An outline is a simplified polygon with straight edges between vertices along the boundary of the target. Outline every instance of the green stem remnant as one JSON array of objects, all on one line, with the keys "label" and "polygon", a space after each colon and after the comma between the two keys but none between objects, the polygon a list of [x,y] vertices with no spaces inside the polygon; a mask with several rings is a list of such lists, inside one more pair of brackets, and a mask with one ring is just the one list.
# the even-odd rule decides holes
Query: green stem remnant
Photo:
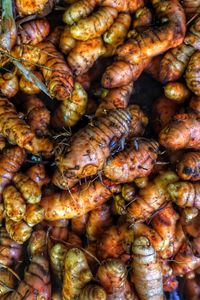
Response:
[{"label": "green stem remnant", "polygon": [[15,43],[16,42],[17,34],[16,26],[15,21],[13,17],[12,4],[12,0],[2,0],[2,13],[1,28],[0,43],[1,47],[9,51],[11,50]]}]

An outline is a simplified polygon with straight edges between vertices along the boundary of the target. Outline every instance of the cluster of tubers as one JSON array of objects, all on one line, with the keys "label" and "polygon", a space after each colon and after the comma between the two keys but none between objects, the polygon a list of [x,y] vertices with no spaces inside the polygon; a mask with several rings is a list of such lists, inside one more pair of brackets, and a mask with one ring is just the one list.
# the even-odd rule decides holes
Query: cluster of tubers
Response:
[{"label": "cluster of tubers", "polygon": [[[200,86],[200,0],[194,0],[33,0],[2,0],[0,27],[0,241],[0,300],[164,300],[168,292],[179,291],[179,283],[184,278],[185,284],[181,299],[200,300]],[[158,95],[149,101],[147,92],[155,87],[159,90]],[[153,87],[143,85],[141,78],[148,78]],[[142,95],[146,94],[145,102]]]}]

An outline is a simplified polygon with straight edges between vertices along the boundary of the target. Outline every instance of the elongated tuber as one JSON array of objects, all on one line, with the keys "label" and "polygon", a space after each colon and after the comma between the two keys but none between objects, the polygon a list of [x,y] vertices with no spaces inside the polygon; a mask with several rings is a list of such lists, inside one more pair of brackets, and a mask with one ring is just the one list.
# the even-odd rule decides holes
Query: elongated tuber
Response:
[{"label": "elongated tuber", "polygon": [[16,172],[19,170],[25,159],[25,151],[17,146],[16,146],[9,149],[5,149],[0,158],[0,195],[1,195],[5,186],[10,183]]},{"label": "elongated tuber", "polygon": [[141,236],[134,240],[132,249],[133,253],[132,265],[133,269],[133,281],[135,285],[136,290],[141,300],[156,299],[164,300],[163,288],[161,267],[160,266],[156,259],[156,254],[154,249],[147,238]]},{"label": "elongated tuber", "polygon": [[72,25],[70,31],[73,38],[84,41],[90,39],[92,39],[101,36],[112,24],[117,16],[118,13],[116,9],[111,7],[102,7],[87,18],[79,20],[76,24]]},{"label": "elongated tuber", "polygon": [[94,125],[89,124],[83,129],[79,131],[73,136],[72,141],[67,153],[64,155],[57,157],[57,164],[60,171],[66,176],[73,178],[77,177],[82,178],[88,176],[95,175],[98,171],[102,169],[105,162],[109,155],[110,155],[112,142],[115,146],[116,143],[127,136],[130,129],[131,116],[128,110],[117,109],[119,110],[109,110],[107,114],[100,117]]},{"label": "elongated tuber", "polygon": [[80,294],[81,290],[92,278],[92,274],[90,270],[85,256],[83,252],[77,248],[72,248],[66,253],[64,265],[64,272],[63,287],[62,291],[63,299],[69,300],[76,299]]},{"label": "elongated tuber", "polygon": [[118,183],[132,182],[135,178],[147,176],[150,174],[156,162],[158,150],[158,145],[156,141],[150,140],[137,139],[130,142],[131,143],[126,149],[119,153],[114,157],[108,160],[103,170],[104,175],[111,180]]},{"label": "elongated tuber", "polygon": [[19,26],[18,35],[17,44],[28,44],[35,45],[39,43],[45,39],[48,35],[50,30],[50,26],[49,22],[45,19],[38,19],[36,20],[30,21],[23,24]]},{"label": "elongated tuber", "polygon": [[69,65],[69,66],[75,75],[79,75],[83,74],[89,70],[97,59],[102,55],[105,53],[105,48],[102,40],[100,36],[99,38],[90,39],[86,41],[78,41],[71,51],[69,53],[67,57],[67,61]]},{"label": "elongated tuber", "polygon": [[178,206],[183,207],[195,207],[199,209],[200,209],[200,196],[199,198],[200,190],[200,185],[197,181],[197,183],[183,182],[178,182],[169,184],[167,189],[170,196],[173,202],[175,202]]},{"label": "elongated tuber", "polygon": [[174,183],[178,181],[178,177],[174,172],[170,171],[167,171],[163,173],[154,178],[154,182],[149,182],[147,186],[144,188],[139,190],[139,197],[135,199],[135,201],[128,206],[127,209],[127,214],[129,220],[130,218],[130,221],[143,220],[147,219],[149,217],[167,201],[170,199],[167,189],[167,187],[170,183]]},{"label": "elongated tuber", "polygon": [[84,114],[86,110],[88,100],[88,96],[86,92],[80,83],[76,82],[75,82],[73,91],[72,92],[69,98],[62,102],[53,115],[52,118],[51,122],[53,127],[61,129],[66,128],[69,126],[74,126]]},{"label": "elongated tuber", "polygon": [[200,90],[199,86],[200,82],[199,79],[200,63],[199,65],[200,57],[200,51],[196,51],[191,57],[188,63],[185,75],[187,85],[192,92],[198,96],[200,96]]},{"label": "elongated tuber", "polygon": [[169,149],[173,150],[177,150],[185,148],[190,148],[199,149],[200,147],[199,133],[200,127],[200,122],[198,116],[199,115],[189,114],[177,114],[179,115],[175,115],[171,122],[165,127],[163,129],[160,133],[159,138],[160,144]]},{"label": "elongated tuber", "polygon": [[105,186],[97,180],[91,183],[86,183],[77,188],[71,192],[63,191],[59,193],[55,193],[49,196],[44,197],[40,203],[43,208],[44,208],[45,212],[45,220],[57,220],[65,218],[69,219],[75,217],[80,216],[96,208],[108,200],[112,195],[110,190]]}]

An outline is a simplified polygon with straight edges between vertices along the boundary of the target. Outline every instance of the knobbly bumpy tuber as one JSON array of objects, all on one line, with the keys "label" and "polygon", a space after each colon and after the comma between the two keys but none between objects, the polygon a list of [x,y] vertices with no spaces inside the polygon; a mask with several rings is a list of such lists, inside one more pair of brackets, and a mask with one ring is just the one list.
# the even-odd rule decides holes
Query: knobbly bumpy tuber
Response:
[{"label": "knobbly bumpy tuber", "polygon": [[105,204],[103,204],[96,209],[91,212],[90,213],[87,221],[86,230],[86,234],[89,240],[94,241],[92,240],[97,240],[98,238],[105,230],[107,228],[112,224],[112,220],[109,206]]},{"label": "knobbly bumpy tuber", "polygon": [[[28,180],[28,178],[38,185],[41,190],[41,188],[42,186],[48,184],[50,180],[48,176],[46,174],[45,170],[44,165],[40,164],[35,164],[37,165],[34,165],[25,172],[27,173],[22,175],[26,175],[27,179],[27,180],[25,180],[25,176],[23,177],[24,179],[24,183],[29,181]],[[22,186],[22,183],[20,183],[19,186]],[[16,181],[16,182],[18,182],[17,178]],[[27,187],[29,185],[30,187],[31,183],[30,186],[28,183]],[[21,188],[19,187],[18,187],[19,189]],[[13,180],[14,181],[15,183],[15,180]],[[28,191],[28,188],[27,189]]]},{"label": "knobbly bumpy tuber", "polygon": [[[182,234],[184,237],[182,230],[182,228],[179,228],[179,215],[174,209],[171,203],[167,205],[156,214],[151,223],[151,225],[159,236],[161,237],[163,242],[162,249],[159,253],[158,251],[158,256],[164,259],[171,257],[175,254],[182,243],[183,239]],[[178,246],[177,237],[180,243]],[[152,246],[155,248],[152,240]]]},{"label": "knobbly bumpy tuber", "polygon": [[19,170],[25,159],[25,151],[17,146],[14,147],[9,149],[4,150],[0,157],[0,195],[2,195],[3,190],[5,187],[5,186],[9,184],[17,171]]},{"label": "knobbly bumpy tuber", "polygon": [[[199,78],[200,66],[199,60],[200,62],[200,51],[196,51],[191,57],[188,63],[185,76],[186,76],[186,79],[187,85],[192,92],[198,96],[200,96],[200,82]],[[200,49],[200,46],[199,47]]]},{"label": "knobbly bumpy tuber", "polygon": [[160,26],[147,29],[143,32],[136,32],[135,37],[129,40],[123,45],[117,49],[117,53],[119,58],[128,62],[132,64],[139,63],[143,60],[160,54],[172,47],[177,46],[182,43],[184,38],[186,29],[185,22],[185,17],[184,12],[182,7],[177,0],[173,1],[152,1],[157,15],[159,19],[164,18],[167,20]]},{"label": "knobbly bumpy tuber", "polygon": [[87,93],[86,92],[82,86],[82,85],[75,81],[74,88],[70,97],[61,103],[54,113],[51,120],[52,126],[58,129],[61,129],[66,128],[69,126],[74,126],[84,114],[86,110],[88,99]]},{"label": "knobbly bumpy tuber", "polygon": [[113,89],[107,90],[106,96],[102,98],[100,104],[97,109],[95,113],[95,114],[97,117],[104,113],[108,110],[110,109],[125,108],[127,107],[131,96],[133,92],[134,87],[133,82],[130,82],[130,83],[121,87]]},{"label": "knobbly bumpy tuber", "polygon": [[14,74],[8,72],[2,75],[1,73],[0,76],[0,90],[2,94],[6,97],[10,98],[15,96],[17,93],[19,89],[19,86],[18,77]]},{"label": "knobbly bumpy tuber", "polygon": [[153,218],[151,222],[151,227],[141,223],[134,223],[134,233],[135,237],[144,236],[149,239],[158,256],[164,259],[168,258],[172,256],[175,249],[174,248],[177,221],[179,218],[179,216],[173,208],[171,203],[170,203],[156,214]]},{"label": "knobbly bumpy tuber", "polygon": [[98,269],[97,274],[101,284],[105,290],[108,296],[108,299],[123,299],[121,300],[131,299],[136,300],[135,297],[134,293],[132,291],[128,281],[127,280],[127,272],[125,264],[121,261],[117,259],[111,258],[102,262]]},{"label": "knobbly bumpy tuber", "polygon": [[199,257],[194,255],[193,251],[189,244],[186,242],[184,242],[176,255],[171,265],[175,275],[182,276],[186,274],[187,273],[192,271],[200,266],[200,259]]},{"label": "knobbly bumpy tuber", "polygon": [[79,75],[83,74],[89,70],[97,59],[102,55],[105,53],[105,48],[102,40],[100,36],[99,38],[90,39],[86,41],[78,41],[71,51],[69,53],[67,57],[67,61],[72,71],[75,75]]},{"label": "knobbly bumpy tuber", "polygon": [[200,121],[198,117],[198,115],[190,114],[177,114],[179,115],[175,115],[171,122],[160,132],[159,138],[160,144],[169,149],[173,150],[177,150],[185,148],[190,148],[199,149],[200,147],[199,130],[200,132]]},{"label": "knobbly bumpy tuber", "polygon": [[194,20],[194,22],[189,28],[187,32],[183,43],[177,47],[171,49],[167,52],[166,53],[161,60],[159,74],[159,80],[163,83],[176,80],[182,76],[188,64],[190,58],[197,48],[198,50],[199,48],[199,42],[200,22],[200,18],[198,18]]},{"label": "knobbly bumpy tuber", "polygon": [[200,185],[198,182],[194,183],[186,182],[178,182],[169,184],[167,189],[170,196],[173,202],[175,202],[178,206],[183,207],[194,207],[198,209],[200,209]]},{"label": "knobbly bumpy tuber", "polygon": [[25,222],[22,220],[18,222],[16,222],[12,220],[7,218],[5,222],[5,227],[10,237],[19,244],[22,244],[30,238],[32,232],[32,228]]},{"label": "knobbly bumpy tuber", "polygon": [[50,25],[48,21],[44,19],[39,19],[31,21],[30,21],[20,25],[18,32],[17,44],[28,44],[35,45],[39,43],[45,39],[48,35],[50,30]]},{"label": "knobbly bumpy tuber", "polygon": [[94,125],[89,124],[83,129],[77,132],[72,138],[71,144],[67,151],[67,153],[61,156],[57,157],[57,164],[60,171],[66,176],[72,178],[83,178],[87,176],[95,175],[98,171],[102,169],[105,162],[109,155],[110,155],[112,146],[115,146],[119,141],[127,136],[130,130],[131,119],[131,115],[128,109],[119,109],[117,110],[109,110],[107,114],[102,116],[98,118]]},{"label": "knobbly bumpy tuber", "polygon": [[13,182],[19,191],[20,191],[27,203],[31,203],[33,204],[38,203],[41,199],[41,192],[40,188],[37,183],[36,183],[25,174],[24,174],[20,172],[20,173],[15,174],[13,178]]},{"label": "knobbly bumpy tuber", "polygon": [[131,123],[129,137],[128,137],[129,139],[135,137],[142,136],[144,133],[146,127],[149,121],[147,117],[144,113],[140,108],[138,105],[133,104],[128,106],[128,109],[131,114]]},{"label": "knobbly bumpy tuber", "polygon": [[44,220],[44,210],[38,203],[41,198],[41,186],[49,182],[49,178],[45,174],[44,165],[34,165],[25,173],[16,173],[12,179],[13,185],[6,186],[3,192],[4,208],[6,216],[6,228],[9,234],[13,239],[19,243],[23,243],[29,238],[32,231],[31,227],[32,227]]},{"label": "knobbly bumpy tuber", "polygon": [[42,100],[36,96],[32,96],[26,96],[26,98],[23,104],[26,114],[27,118],[27,122],[31,128],[36,134],[37,136],[41,137],[49,135],[49,132],[48,127],[50,123],[50,113],[48,109],[45,106]]},{"label": "knobbly bumpy tuber", "polygon": [[118,13],[116,9],[111,7],[104,7],[100,8],[90,16],[84,19],[79,20],[76,24],[72,25],[71,29],[70,30],[72,37],[78,40],[87,41],[85,40],[96,38],[101,36],[112,24],[117,16]]},{"label": "knobbly bumpy tuber", "polygon": [[132,274],[132,279],[134,283],[137,292],[141,300],[148,300],[152,299],[163,300],[164,298],[162,278],[162,273],[161,268],[159,264],[156,259],[156,254],[154,249],[147,238],[141,236],[134,240],[132,249],[133,253],[132,264],[133,269]]},{"label": "knobbly bumpy tuber", "polygon": [[134,237],[136,238],[142,236],[143,236],[149,239],[149,240],[157,253],[163,251],[165,247],[165,242],[159,234],[152,228],[143,223],[139,223],[139,222],[134,224]]},{"label": "knobbly bumpy tuber", "polygon": [[45,81],[46,86],[49,93],[52,97],[56,97],[57,100],[64,100],[69,97],[70,93],[72,92],[73,86],[73,80],[71,70],[70,70],[61,53],[57,51],[55,47],[52,43],[48,42],[43,42],[34,47],[31,45],[23,45],[15,46],[11,53],[15,58],[22,59],[24,67],[31,69],[34,69],[36,65],[40,68]]},{"label": "knobbly bumpy tuber", "polygon": [[26,98],[23,104],[27,119],[27,122],[30,126],[32,131],[34,131],[36,135],[37,136],[33,138],[32,142],[32,146],[33,148],[32,153],[37,155],[38,153],[48,157],[52,156],[54,143],[53,143],[52,139],[49,138],[50,134],[49,128],[50,122],[50,112],[46,107],[41,99],[34,95],[30,96],[26,96]]},{"label": "knobbly bumpy tuber", "polygon": [[9,237],[8,233],[3,226],[0,229],[0,263],[5,266],[11,266],[18,263],[18,262],[21,258],[22,254],[22,246]]},{"label": "knobbly bumpy tuber", "polygon": [[50,250],[50,254],[49,252],[50,258],[51,267],[55,276],[60,280],[62,280],[63,276],[64,266],[64,262],[66,254],[68,249],[67,246],[64,245],[60,243],[56,243]]},{"label": "knobbly bumpy tuber", "polygon": [[26,175],[33,181],[41,188],[43,185],[47,185],[50,181],[49,177],[46,174],[44,165],[40,164],[35,164],[37,165],[34,165],[26,171]]},{"label": "knobbly bumpy tuber", "polygon": [[64,191],[47,196],[43,197],[42,201],[40,203],[43,208],[44,208],[45,212],[45,219],[50,221],[57,220],[65,218],[69,218],[68,219],[86,214],[87,212],[96,208],[105,202],[110,198],[112,194],[110,190],[105,186],[97,180],[96,181],[89,183],[82,184],[81,186],[70,192]]},{"label": "knobbly bumpy tuber", "polygon": [[[133,31],[135,32],[128,41],[118,48],[116,52],[118,56],[117,61],[107,68],[102,78],[102,85],[107,88],[119,87],[129,83],[132,80],[136,80],[148,65],[153,57],[160,54],[174,46],[181,44],[184,38],[186,29],[185,22],[185,18],[183,9],[177,0],[172,2],[170,1],[153,1],[154,8],[159,19],[165,20],[161,26],[155,26],[142,31],[138,30]],[[147,26],[148,24],[148,18],[147,20]]]},{"label": "knobbly bumpy tuber", "polygon": [[34,136],[34,134],[31,130],[29,126],[21,119],[20,119],[19,115],[16,111],[14,106],[10,101],[5,98],[0,98],[0,133],[7,138],[10,142],[10,143],[19,145],[21,148],[25,148],[30,151],[32,147],[31,147],[30,143]]},{"label": "knobbly bumpy tuber", "polygon": [[17,289],[10,293],[8,293],[4,299],[9,300],[20,300],[24,298],[30,299],[34,299],[35,297],[40,298],[46,300],[51,300],[51,289],[50,276],[49,263],[46,254],[46,247],[44,247],[44,241],[41,237],[46,236],[41,234],[37,237],[40,237],[40,239],[38,247],[31,247],[31,243],[35,240],[32,238],[30,239],[28,247],[29,249],[32,248],[30,262],[24,273],[24,277],[19,283]]},{"label": "knobbly bumpy tuber", "polygon": [[128,85],[131,81],[135,81],[140,76],[143,71],[148,65],[150,63],[150,59],[146,59],[137,64],[130,64],[122,60],[117,61],[112,64],[108,67],[103,75],[102,79],[102,83],[103,87],[108,88],[116,88],[121,87],[125,85]]},{"label": "knobbly bumpy tuber", "polygon": [[132,228],[129,228],[129,225],[127,223],[119,225],[113,226],[112,226],[104,231],[104,233],[98,241],[97,248],[98,257],[102,259],[106,259],[110,257],[124,259],[125,261],[130,258],[130,251],[134,233]]},{"label": "knobbly bumpy tuber", "polygon": [[67,177],[57,169],[54,173],[52,178],[52,182],[53,184],[61,189],[65,190],[69,190],[79,182],[79,180],[75,178],[76,179],[72,179]]},{"label": "knobbly bumpy tuber", "polygon": [[126,149],[119,153],[114,157],[108,160],[103,170],[104,175],[111,180],[118,183],[132,182],[135,178],[148,176],[151,172],[156,162],[158,151],[159,146],[157,142],[152,140],[147,140],[140,139],[136,139],[132,141]]},{"label": "knobbly bumpy tuber", "polygon": [[39,205],[41,204],[27,204],[26,208],[26,212],[24,218],[25,221],[29,227],[32,227],[38,224],[44,220],[44,209]]},{"label": "knobbly bumpy tuber", "polygon": [[105,290],[100,286],[96,284],[89,284],[84,287],[84,288],[81,292],[79,299],[82,300],[106,300],[107,298],[107,296]]},{"label": "knobbly bumpy tuber", "polygon": [[146,220],[148,218],[167,201],[170,199],[167,189],[167,185],[171,184],[169,183],[174,183],[178,181],[178,177],[174,172],[170,171],[167,171],[163,173],[154,178],[153,182],[149,182],[148,185],[144,188],[139,190],[138,198],[136,198],[134,202],[130,204],[127,208],[127,216],[130,221],[142,220]]},{"label": "knobbly bumpy tuber", "polygon": [[[7,215],[10,219],[16,222],[18,222],[22,220],[25,215],[26,209],[26,205],[24,200],[20,193],[19,193],[15,187],[10,185],[5,188],[3,192],[4,207]],[[13,199],[15,200],[13,203]]]},{"label": "knobbly bumpy tuber", "polygon": [[63,286],[62,293],[63,299],[68,300],[76,299],[80,294],[81,290],[88,282],[92,280],[92,274],[89,268],[86,258],[84,254],[80,249],[76,248],[72,248],[66,253],[64,265],[64,273]]},{"label": "knobbly bumpy tuber", "polygon": [[131,18],[129,14],[120,13],[118,16],[107,32],[104,33],[103,38],[104,42],[108,44],[115,45],[117,46],[123,43],[124,39],[125,39],[129,28],[131,23]]},{"label": "knobbly bumpy tuber", "polygon": [[80,0],[70,5],[66,10],[63,15],[63,19],[62,17],[63,22],[64,22],[69,25],[72,25],[77,22],[81,19],[86,17],[92,12],[95,7],[100,1],[101,0],[88,0],[90,1],[84,0]]},{"label": "knobbly bumpy tuber", "polygon": [[41,49],[37,46],[38,47],[34,47],[31,45],[26,44],[24,45],[21,44],[14,47],[11,52],[11,55],[15,58],[22,60],[22,64],[27,68],[25,69],[31,69],[31,70],[35,69],[35,66],[38,65],[44,65],[47,59],[47,52],[45,51],[41,51]]},{"label": "knobbly bumpy tuber", "polygon": [[58,100],[66,100],[70,95],[72,91],[73,87],[73,78],[70,70],[61,53],[57,51],[53,44],[49,43],[51,42],[47,42],[45,43],[41,43],[36,46],[39,47],[39,48],[41,52],[45,52],[47,56],[47,58],[45,62],[45,67],[41,67],[41,70],[48,90],[51,96],[54,98],[54,97]]},{"label": "knobbly bumpy tuber", "polygon": [[69,26],[65,26],[65,27],[60,36],[59,45],[60,48],[62,53],[67,54],[74,48],[77,42],[77,40],[75,40],[72,36],[70,32],[70,28]]},{"label": "knobbly bumpy tuber", "polygon": [[166,292],[175,291],[178,287],[180,275],[194,280],[193,287],[199,284],[200,272],[200,153],[200,99],[199,90],[200,16],[200,0],[32,0],[14,0],[2,0],[0,43],[0,135],[0,300],[163,300]]}]

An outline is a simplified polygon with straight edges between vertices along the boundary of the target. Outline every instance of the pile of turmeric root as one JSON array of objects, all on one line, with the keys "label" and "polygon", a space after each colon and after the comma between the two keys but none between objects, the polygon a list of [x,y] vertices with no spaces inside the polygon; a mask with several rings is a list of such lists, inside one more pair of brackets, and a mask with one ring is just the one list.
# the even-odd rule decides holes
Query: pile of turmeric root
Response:
[{"label": "pile of turmeric root", "polygon": [[[200,300],[200,294],[200,0],[41,0],[2,0],[1,6],[0,33],[0,300],[162,300],[172,293],[179,293],[180,299]],[[149,91],[157,88],[160,96],[148,100]],[[149,78],[151,85],[142,84],[141,78]],[[145,104],[143,97],[146,93]]]}]

